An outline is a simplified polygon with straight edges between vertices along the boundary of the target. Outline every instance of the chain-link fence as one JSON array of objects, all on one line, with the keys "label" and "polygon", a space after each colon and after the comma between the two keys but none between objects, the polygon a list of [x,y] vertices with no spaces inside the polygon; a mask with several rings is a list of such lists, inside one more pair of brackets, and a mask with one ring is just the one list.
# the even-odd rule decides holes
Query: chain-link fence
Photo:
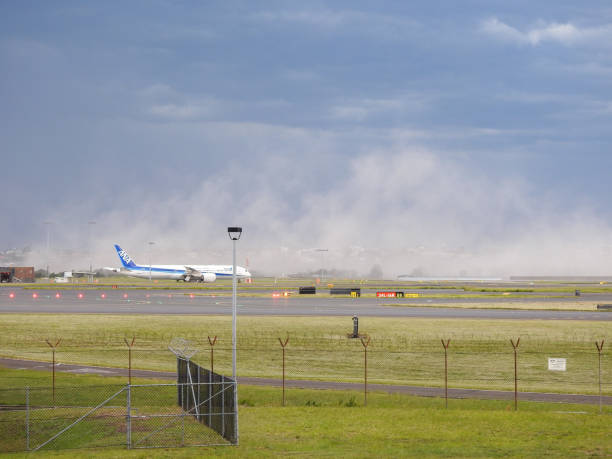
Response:
[{"label": "chain-link fence", "polygon": [[238,443],[237,416],[225,416],[225,413],[235,413],[237,398],[236,385],[234,380],[206,369],[186,359],[179,357],[177,361],[177,373],[179,385],[178,402],[185,412],[192,414],[198,421],[202,422],[233,444]]},{"label": "chain-link fence", "polygon": [[[223,385],[206,383],[137,385],[114,385],[44,388],[0,389],[0,451],[45,450],[111,447],[144,448],[190,446],[228,445],[233,443],[201,421],[203,416],[193,404],[187,408],[181,401],[181,395],[189,392],[213,394],[219,391],[230,392],[235,388],[235,383],[229,381]],[[236,410],[230,411],[205,413],[210,424],[219,423],[233,424]]]},{"label": "chain-link fence", "polygon": [[[227,445],[236,443],[237,439],[236,435],[230,435],[216,427],[220,425],[234,425],[237,411],[228,409],[222,410],[209,409],[210,405],[206,403],[216,398],[225,396],[233,400],[233,392],[236,386],[233,381],[229,380],[222,383],[205,383],[153,385],[131,385],[131,415],[127,420],[131,423],[127,430],[131,433],[130,448]],[[188,400],[193,401],[190,394],[202,394],[196,403],[184,403]]]},{"label": "chain-link fence", "polygon": [[[601,362],[602,392],[612,396],[612,353],[606,347],[599,355],[594,341],[588,343],[580,342],[557,349],[554,345],[522,339],[517,349],[518,365],[518,377],[521,391],[572,393],[597,395],[599,391],[599,358]],[[439,339],[428,342],[410,342],[405,345],[392,345],[373,337],[368,347],[369,379],[371,383],[444,387],[444,349]],[[329,340],[312,340],[290,337],[285,349],[287,379],[347,382],[359,382],[363,381],[364,349],[359,339]],[[471,389],[508,390],[513,389],[514,373],[513,349],[509,339],[489,342],[451,340],[447,352],[449,385]],[[73,373],[110,374],[104,367],[128,369],[128,348],[124,347],[59,347],[56,351],[56,378],[58,386],[68,384]],[[282,348],[276,335],[266,339],[238,342],[237,353],[238,377],[282,378]],[[176,373],[176,358],[164,347],[137,347],[131,350],[131,363],[134,369]],[[214,371],[220,374],[231,374],[232,349],[227,342],[219,341],[214,347]],[[50,349],[27,353],[27,359],[42,362],[31,369],[50,370],[52,358]],[[206,368],[211,366],[211,347],[205,339],[194,344],[200,350],[194,362]],[[93,365],[102,369],[89,371],[75,369],[69,374],[60,371],[68,364]],[[551,370],[548,365],[550,358],[564,358],[567,364],[563,370]]]},{"label": "chain-link fence", "polygon": [[[561,401],[592,405],[591,412],[601,412],[600,403],[608,413],[612,404],[612,356],[605,343],[585,340],[561,344],[522,337],[519,344],[516,338],[490,340],[468,339],[445,339],[446,349],[441,340],[401,341],[372,337],[365,348],[365,340],[336,337],[260,336],[255,339],[239,339],[237,353],[238,380],[250,384],[271,384],[279,387],[279,405],[292,403],[292,387],[369,391],[394,389],[401,392],[444,397],[513,399],[516,386],[519,400]],[[204,338],[192,342],[199,355],[192,360],[205,371],[190,381],[178,381],[198,385],[198,395],[179,395],[179,386],[131,385],[129,398],[125,386],[65,387],[74,381],[72,374],[55,371],[55,396],[49,371],[48,387],[0,391],[0,436],[3,450],[70,447],[127,445],[137,447],[202,444],[228,444],[221,433],[208,427],[220,422],[205,414],[217,415],[216,411],[203,406],[196,414],[190,411],[218,391],[206,384],[223,385],[226,381],[210,380],[206,368],[214,367],[215,374],[231,374],[232,349],[227,339],[213,340]],[[56,371],[69,363],[99,366],[92,373],[116,375],[110,367],[134,368],[164,372],[169,377],[176,377],[177,359],[164,348],[141,345],[137,339],[134,346],[82,347],[60,346],[55,351]],[[29,357],[48,361],[33,369],[51,369],[51,350],[44,344]],[[234,407],[222,409],[226,423],[233,423]],[[55,439],[50,438],[83,416],[83,421]],[[73,434],[84,428],[90,435]],[[90,372],[84,368],[73,373]],[[127,370],[122,375],[128,383]],[[284,381],[291,382],[284,391]],[[186,405],[179,400],[193,400]]]},{"label": "chain-link fence", "polygon": [[[479,398],[479,391],[514,392],[515,384],[520,393],[532,392],[540,394],[561,394],[568,397],[550,397],[551,401],[571,401],[570,393],[589,396],[572,398],[578,403],[597,403],[601,393],[604,405],[612,403],[612,360],[610,355],[603,353],[599,356],[594,344],[592,349],[585,348],[559,352],[529,348],[522,349],[523,342],[516,348],[516,373],[513,348],[509,339],[504,350],[498,348],[475,350],[456,345],[451,341],[446,352],[440,341],[429,350],[397,351],[381,348],[373,339],[366,347],[357,339],[352,348],[339,348],[329,351],[313,348],[291,347],[291,341],[284,347],[278,344],[273,348],[267,349],[265,354],[268,360],[265,365],[261,361],[263,351],[247,350],[239,351],[239,369],[244,361],[257,359],[261,364],[251,373],[257,376],[282,378],[284,373],[286,380],[323,381],[363,384],[367,378],[367,383],[380,385],[379,390],[389,385],[415,386],[427,388],[438,388],[471,389],[475,398]],[[551,360],[564,362],[563,367],[551,366]],[[430,395],[444,395],[444,391],[431,391]],[[534,401],[546,398],[533,396]],[[239,371],[239,377],[245,375],[243,371]]]},{"label": "chain-link fence", "polygon": [[[559,349],[554,344],[522,340],[517,350],[520,391],[571,393],[597,395],[599,391],[599,360],[601,364],[602,391],[606,395],[612,395],[612,353],[605,347],[599,355],[594,342],[577,342]],[[444,349],[439,339],[426,342],[389,343],[373,337],[368,347],[369,379],[371,383],[412,385],[444,387]],[[313,340],[290,337],[285,349],[287,379],[347,382],[359,382],[363,381],[364,349],[359,339]],[[451,340],[447,352],[449,385],[469,389],[512,390],[514,378],[513,349],[509,339],[489,342]],[[92,365],[103,368],[87,372],[93,374],[110,374],[103,367],[128,369],[128,348],[124,345],[113,347],[59,347],[56,351],[56,378],[58,386],[70,383],[72,374],[88,371],[75,369],[70,374],[59,372],[68,364]],[[276,335],[266,339],[238,341],[237,354],[238,377],[281,378],[283,350]],[[138,347],[138,341],[131,351],[131,363],[134,369],[176,373],[176,358],[164,347]],[[214,347],[214,371],[220,374],[231,374],[232,349],[229,343],[220,340]],[[42,348],[27,354],[27,359],[42,362],[31,369],[51,369],[52,356],[50,350]],[[206,339],[194,343],[199,352],[194,362],[206,368],[211,368],[211,347]],[[563,370],[550,370],[548,364],[550,358],[564,358],[567,364]]]}]

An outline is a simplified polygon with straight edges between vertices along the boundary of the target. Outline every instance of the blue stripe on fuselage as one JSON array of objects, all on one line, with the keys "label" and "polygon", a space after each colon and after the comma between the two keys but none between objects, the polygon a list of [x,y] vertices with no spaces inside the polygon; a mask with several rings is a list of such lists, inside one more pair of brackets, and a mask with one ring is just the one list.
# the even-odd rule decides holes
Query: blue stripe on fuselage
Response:
[{"label": "blue stripe on fuselage", "polygon": [[[149,267],[145,266],[135,266],[133,267],[126,268],[127,271],[136,271],[148,273],[149,272],[165,273],[172,274],[185,274],[187,270],[174,269]],[[213,273],[218,277],[230,277],[233,275],[230,273],[217,273]]]},{"label": "blue stripe on fuselage", "polygon": [[185,273],[185,270],[174,269],[160,268],[151,267],[151,268],[143,266],[136,266],[128,268],[131,271],[156,272],[171,273],[175,273],[179,274],[181,273]]}]

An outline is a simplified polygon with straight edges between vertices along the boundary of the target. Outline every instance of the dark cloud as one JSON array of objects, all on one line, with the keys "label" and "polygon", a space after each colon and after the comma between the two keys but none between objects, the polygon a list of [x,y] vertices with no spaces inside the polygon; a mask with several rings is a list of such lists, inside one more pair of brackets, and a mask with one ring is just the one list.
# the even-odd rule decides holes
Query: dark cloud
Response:
[{"label": "dark cloud", "polygon": [[159,1],[84,5],[68,2],[4,4],[0,9],[0,127],[3,187],[13,193],[0,204],[0,234],[6,247],[32,245],[36,263],[45,255],[45,220],[52,220],[54,254],[69,250],[62,263],[77,263],[89,244],[87,221],[95,221],[95,255],[98,264],[115,264],[111,244],[119,241],[142,255],[152,239],[161,262],[181,261],[181,256],[223,262],[226,256],[225,225],[239,223],[248,228],[243,245],[255,264],[272,273],[318,267],[306,248],[329,247],[327,263],[367,273],[378,263],[386,274],[410,272],[508,274],[530,270],[586,273],[605,272],[608,229],[612,222],[607,212],[610,190],[610,58],[605,51],[612,16],[605,2],[582,8],[571,2],[517,3],[484,6],[476,1],[439,10],[439,4],[390,2],[380,5],[361,3],[267,3],[265,7],[237,2],[198,5]]}]

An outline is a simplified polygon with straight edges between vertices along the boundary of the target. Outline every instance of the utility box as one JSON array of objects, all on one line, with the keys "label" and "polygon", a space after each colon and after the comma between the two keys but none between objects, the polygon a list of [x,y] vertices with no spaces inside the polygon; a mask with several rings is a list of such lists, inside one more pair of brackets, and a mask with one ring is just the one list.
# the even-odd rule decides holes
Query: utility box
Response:
[{"label": "utility box", "polygon": [[303,287],[299,287],[299,294],[316,294],[316,287],[314,286],[307,286]]},{"label": "utility box", "polygon": [[575,292],[575,296],[580,296],[581,294],[580,290],[578,289],[576,289]]},{"label": "utility box", "polygon": [[359,337],[359,333],[358,331],[359,325],[358,327],[359,320],[357,316],[353,316],[352,318],[353,324],[353,331],[352,335],[349,336],[352,338],[357,338]]},{"label": "utility box", "polygon": [[361,296],[361,289],[359,288],[331,288],[330,290],[330,294],[333,295],[349,295],[359,297]]}]

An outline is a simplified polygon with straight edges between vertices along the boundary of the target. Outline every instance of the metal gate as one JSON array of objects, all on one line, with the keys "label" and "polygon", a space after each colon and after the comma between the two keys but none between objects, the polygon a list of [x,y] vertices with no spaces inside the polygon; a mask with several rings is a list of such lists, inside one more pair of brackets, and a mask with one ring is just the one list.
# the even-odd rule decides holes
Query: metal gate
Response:
[{"label": "metal gate", "polygon": [[[193,381],[193,383],[150,385],[132,385],[129,398],[131,402],[128,429],[130,433],[130,447],[137,448],[179,446],[208,446],[237,444],[233,429],[223,427],[235,425],[237,413],[225,403],[226,408],[217,409],[216,399],[233,399],[234,382],[213,383]],[[159,403],[155,398],[162,398],[164,403]],[[159,405],[164,409],[154,408]]]},{"label": "metal gate", "polygon": [[[43,449],[62,449],[120,445],[125,444],[126,418],[126,401],[129,397],[129,386],[96,386],[77,388],[58,388],[54,391],[52,404],[46,404],[44,399],[48,399],[48,389],[26,389],[26,449],[36,451]],[[86,398],[89,403],[83,403]]]}]

